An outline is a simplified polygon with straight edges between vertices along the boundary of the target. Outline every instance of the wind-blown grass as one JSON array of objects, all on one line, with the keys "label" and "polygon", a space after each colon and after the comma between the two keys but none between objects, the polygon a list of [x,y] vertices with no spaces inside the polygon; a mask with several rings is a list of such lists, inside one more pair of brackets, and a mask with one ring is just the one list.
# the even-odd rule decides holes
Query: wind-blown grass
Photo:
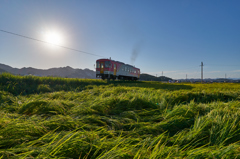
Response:
[{"label": "wind-blown grass", "polygon": [[239,146],[240,136],[240,84],[229,84],[225,83],[219,84],[170,84],[155,82],[144,82],[114,81],[109,83],[101,80],[71,79],[51,77],[17,76],[3,73],[0,77],[0,158],[132,158],[136,159],[163,158],[239,158],[240,150]]}]

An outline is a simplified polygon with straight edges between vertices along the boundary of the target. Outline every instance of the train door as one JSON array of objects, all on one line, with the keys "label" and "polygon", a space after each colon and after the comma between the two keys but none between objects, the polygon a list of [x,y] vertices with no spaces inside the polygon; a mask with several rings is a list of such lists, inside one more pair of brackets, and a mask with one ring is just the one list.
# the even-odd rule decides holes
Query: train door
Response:
[{"label": "train door", "polygon": [[117,68],[116,64],[114,64],[114,76],[116,76],[116,72]]},{"label": "train door", "polygon": [[104,62],[101,62],[100,69],[100,74],[103,74],[104,72]]}]

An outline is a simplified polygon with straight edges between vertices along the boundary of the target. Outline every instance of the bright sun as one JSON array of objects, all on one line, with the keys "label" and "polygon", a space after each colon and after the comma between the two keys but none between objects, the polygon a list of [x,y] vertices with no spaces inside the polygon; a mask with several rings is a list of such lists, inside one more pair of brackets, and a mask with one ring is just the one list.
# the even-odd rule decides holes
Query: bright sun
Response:
[{"label": "bright sun", "polygon": [[51,44],[56,45],[62,45],[63,43],[63,38],[61,34],[58,32],[53,31],[49,32],[45,32],[44,37],[44,41],[45,41]]}]

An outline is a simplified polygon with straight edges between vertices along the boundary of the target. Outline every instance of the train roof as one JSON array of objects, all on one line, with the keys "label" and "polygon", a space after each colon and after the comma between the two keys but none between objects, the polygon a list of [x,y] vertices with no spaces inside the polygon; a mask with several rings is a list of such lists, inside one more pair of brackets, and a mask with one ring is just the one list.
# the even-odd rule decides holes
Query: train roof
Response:
[{"label": "train roof", "polygon": [[138,69],[140,69],[136,67],[128,64],[126,64],[122,62],[109,59],[99,59],[96,61],[101,60],[112,61],[120,63],[130,67],[133,67]]}]

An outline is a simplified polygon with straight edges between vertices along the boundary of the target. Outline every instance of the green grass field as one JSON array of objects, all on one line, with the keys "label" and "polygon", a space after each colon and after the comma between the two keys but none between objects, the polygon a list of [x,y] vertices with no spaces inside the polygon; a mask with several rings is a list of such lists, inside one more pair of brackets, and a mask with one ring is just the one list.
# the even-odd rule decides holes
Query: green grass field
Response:
[{"label": "green grass field", "polygon": [[157,82],[124,82],[120,81],[108,82],[100,80],[72,79],[48,77],[20,76],[16,76],[8,74],[2,74],[0,77],[0,159],[7,158],[80,158],[84,159],[97,158],[101,159],[110,158],[138,159],[169,158],[240,158],[240,84],[223,83],[205,84],[169,84]]}]

